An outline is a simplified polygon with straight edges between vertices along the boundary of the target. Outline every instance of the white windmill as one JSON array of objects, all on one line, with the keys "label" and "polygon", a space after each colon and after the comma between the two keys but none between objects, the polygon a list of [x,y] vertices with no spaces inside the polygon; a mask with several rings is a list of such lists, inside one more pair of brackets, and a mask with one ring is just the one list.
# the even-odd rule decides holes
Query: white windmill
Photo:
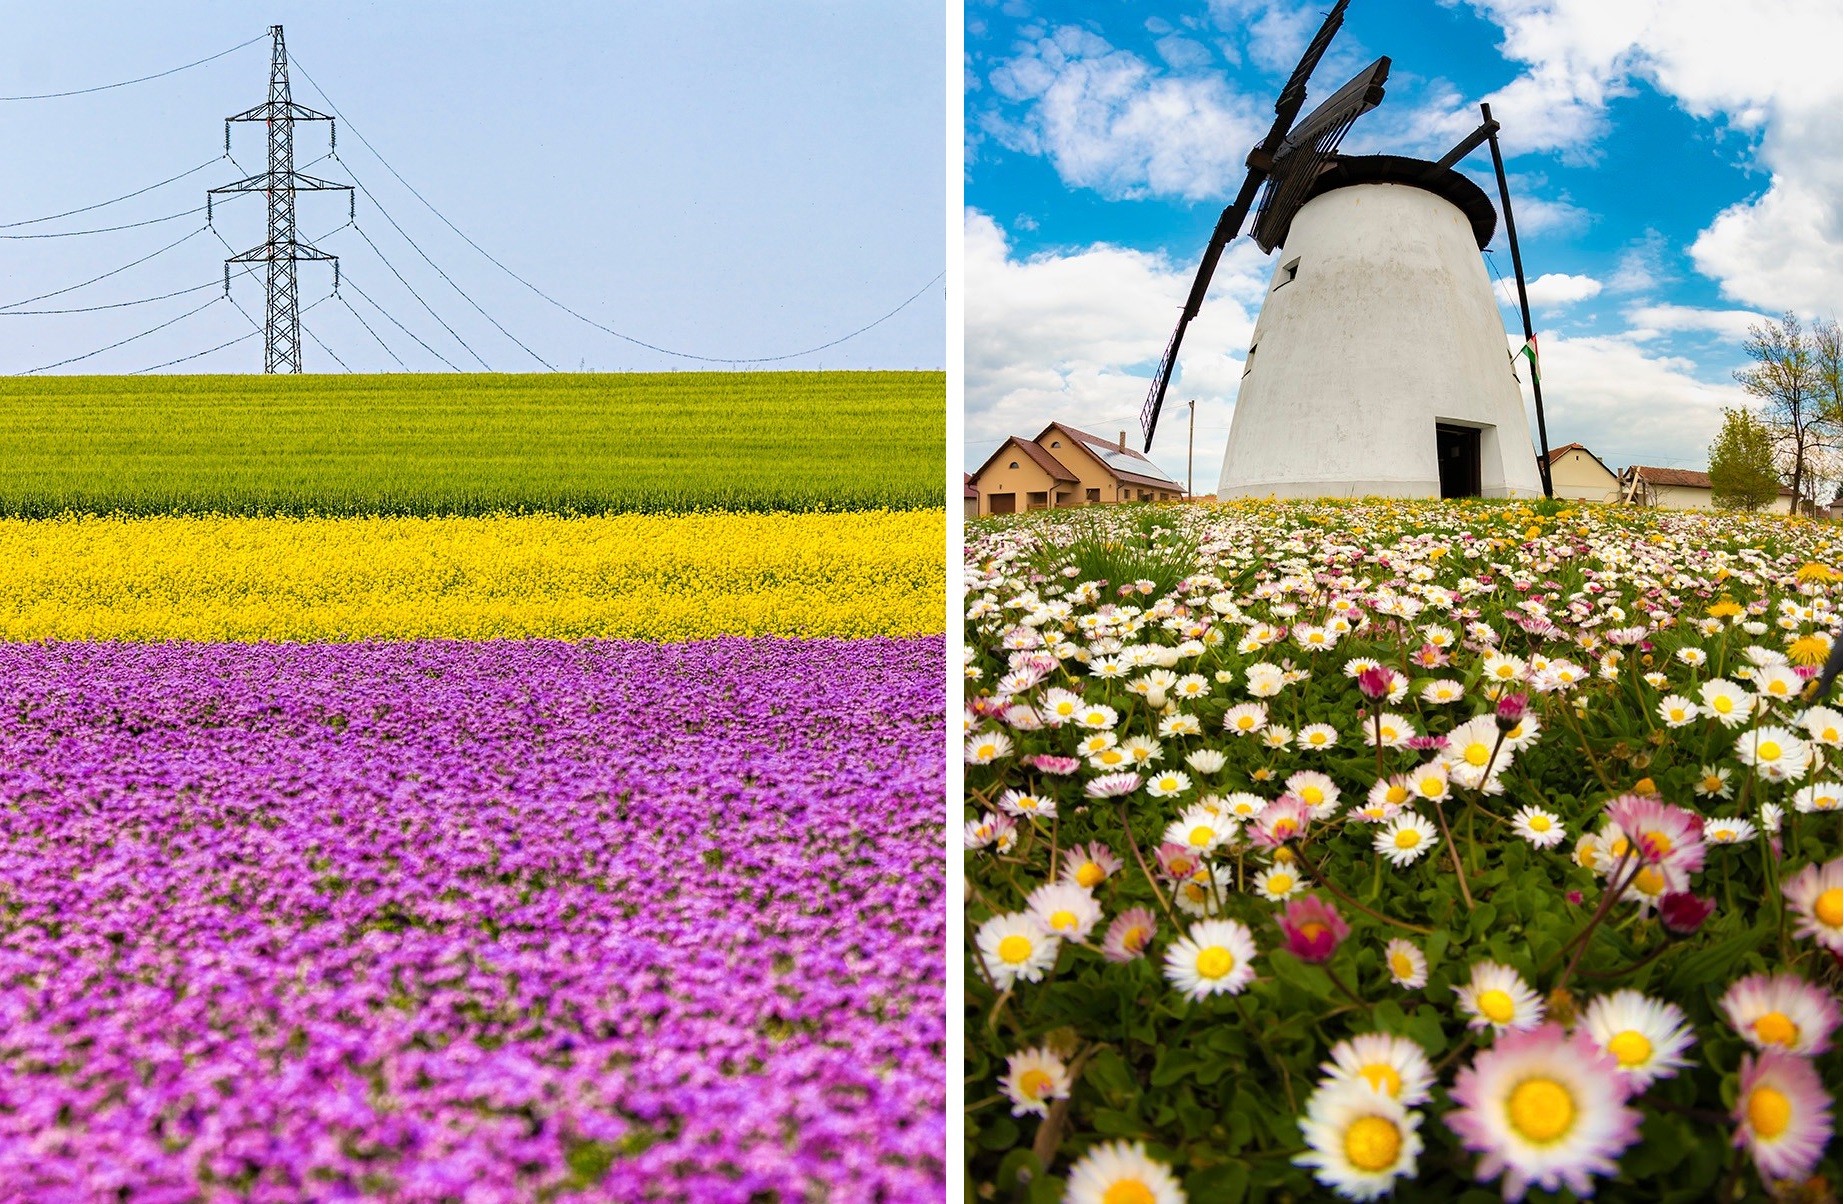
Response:
[{"label": "white windmill", "polygon": [[[1246,358],[1218,489],[1218,496],[1532,497],[1549,494],[1547,445],[1524,282],[1494,122],[1483,105],[1483,124],[1438,162],[1386,155],[1339,156],[1335,149],[1356,118],[1380,102],[1391,61],[1381,57],[1297,124],[1307,80],[1341,22],[1348,0],[1338,1],[1277,100],[1274,127],[1248,157],[1249,176],[1217,224],[1141,415],[1148,450],[1186,326],[1196,315],[1224,247],[1239,234],[1259,187],[1268,183],[1250,233],[1263,251],[1281,250]],[[1488,140],[1496,168],[1530,354],[1542,458],[1535,454],[1497,303],[1480,253],[1493,235],[1497,216],[1486,193],[1452,167]]]}]

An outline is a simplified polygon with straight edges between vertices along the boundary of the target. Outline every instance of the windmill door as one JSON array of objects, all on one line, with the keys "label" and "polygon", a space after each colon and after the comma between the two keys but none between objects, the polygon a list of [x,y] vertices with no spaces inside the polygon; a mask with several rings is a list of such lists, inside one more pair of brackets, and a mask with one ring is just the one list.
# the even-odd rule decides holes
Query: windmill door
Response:
[{"label": "windmill door", "polygon": [[1471,497],[1480,495],[1480,431],[1475,428],[1436,424],[1436,436],[1441,498]]}]

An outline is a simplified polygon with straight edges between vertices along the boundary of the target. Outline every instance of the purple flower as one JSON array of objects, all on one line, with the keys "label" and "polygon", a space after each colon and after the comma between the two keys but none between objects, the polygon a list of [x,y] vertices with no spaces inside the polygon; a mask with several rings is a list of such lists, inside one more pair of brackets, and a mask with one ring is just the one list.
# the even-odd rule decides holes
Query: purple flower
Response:
[{"label": "purple flower", "polygon": [[1687,936],[1695,933],[1715,909],[1714,900],[1701,898],[1687,891],[1678,891],[1665,893],[1659,900],[1659,910],[1661,922],[1668,931],[1676,935]]},{"label": "purple flower", "polygon": [[1276,918],[1286,936],[1288,950],[1302,961],[1318,964],[1328,961],[1344,938],[1349,935],[1350,929],[1334,907],[1313,896],[1307,896],[1289,901],[1283,914]]}]

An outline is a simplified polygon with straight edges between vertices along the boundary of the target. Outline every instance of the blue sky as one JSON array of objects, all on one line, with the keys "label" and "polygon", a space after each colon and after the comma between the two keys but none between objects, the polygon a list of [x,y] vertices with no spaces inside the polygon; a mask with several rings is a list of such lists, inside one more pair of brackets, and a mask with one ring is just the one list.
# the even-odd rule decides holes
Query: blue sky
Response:
[{"label": "blue sky", "polygon": [[[69,91],[167,70],[285,25],[288,49],[351,122],[339,130],[338,154],[305,170],[364,186],[356,227],[329,235],[323,247],[342,256],[342,295],[305,316],[308,371],[401,370],[379,339],[412,370],[444,370],[440,357],[469,370],[542,371],[539,362],[489,323],[410,246],[411,239],[483,310],[544,359],[563,369],[660,370],[701,366],[604,335],[551,307],[467,246],[386,171],[359,133],[453,224],[533,284],[603,324],[647,343],[706,356],[749,358],[805,350],[871,322],[926,286],[945,268],[945,17],[940,0],[887,0],[872,7],[811,2],[630,4],[389,3],[0,3],[0,96]],[[78,230],[161,218],[203,204],[205,189],[239,176],[228,159],[139,197],[55,222],[13,225],[135,191],[222,154],[224,118],[267,97],[267,38],[208,64],[139,85],[61,99],[0,102],[0,236]],[[202,227],[200,214],[113,233],[0,241],[0,306],[98,276]],[[0,372],[15,373],[93,350],[178,316],[216,295],[208,289],[160,302],[83,314],[0,317]],[[945,290],[938,281],[898,315],[845,344],[777,365],[798,368],[944,368]],[[105,305],[221,280],[226,249],[208,230],[138,267],[24,309]],[[222,301],[157,333],[56,371],[129,372],[209,348],[252,328]],[[216,227],[239,252],[264,240],[261,197],[242,198],[217,211]],[[298,226],[314,237],[345,223],[344,194],[301,195]],[[262,343],[257,338],[177,367],[175,371],[261,371]],[[261,127],[237,126],[232,153],[252,173],[266,162]],[[325,125],[296,127],[297,167],[327,151]],[[302,306],[331,293],[331,272],[300,265]],[[232,296],[260,321],[264,286],[239,278]],[[294,99],[326,112],[324,100],[297,72]]]},{"label": "blue sky", "polygon": [[[1541,348],[1550,443],[1583,442],[1616,470],[1631,463],[1702,468],[1723,407],[1745,400],[1732,378],[1750,322],[1791,310],[1807,318],[1837,316],[1844,305],[1840,252],[1841,106],[1840,14],[1828,0],[1776,0],[1747,7],[1705,0],[1355,0],[1310,89],[1307,110],[1379,54],[1393,60],[1385,101],[1358,121],[1343,150],[1437,157],[1477,125],[1483,99],[1498,119]],[[972,468],[1008,433],[1033,433],[1053,416],[1105,433],[1136,429],[1139,407],[1213,224],[1243,179],[1242,159],[1271,123],[1274,97],[1330,4],[1259,0],[1186,0],[1164,3],[977,1],[966,8],[967,447]],[[1224,257],[1168,398],[1198,397],[1196,478],[1201,492],[1214,486],[1245,348],[1273,262],[1244,239]],[[1186,422],[1168,406],[1152,456],[1182,481]],[[1507,282],[1502,297],[1507,330],[1520,329],[1502,223],[1488,260]],[[1462,166],[1496,198],[1489,154],[1483,147]]]}]

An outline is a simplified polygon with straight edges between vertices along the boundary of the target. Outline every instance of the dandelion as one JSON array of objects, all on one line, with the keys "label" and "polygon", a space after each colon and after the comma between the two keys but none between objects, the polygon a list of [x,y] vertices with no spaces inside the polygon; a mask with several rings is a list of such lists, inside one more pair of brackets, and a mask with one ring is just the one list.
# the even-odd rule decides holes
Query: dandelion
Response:
[{"label": "dandelion", "polygon": [[1252,934],[1244,924],[1235,920],[1203,920],[1193,925],[1187,935],[1171,944],[1165,952],[1165,976],[1182,995],[1199,1000],[1218,993],[1238,994],[1255,978],[1252,963],[1257,951]]},{"label": "dandelion", "polygon": [[1451,1096],[1458,1105],[1445,1119],[1467,1149],[1482,1155],[1475,1176],[1482,1183],[1503,1175],[1505,1199],[1519,1202],[1533,1185],[1554,1193],[1565,1186],[1580,1197],[1593,1194],[1592,1176],[1617,1174],[1617,1159],[1637,1138],[1641,1113],[1626,1105],[1627,1087],[1614,1059],[1596,1046],[1584,1031],[1568,1034],[1553,1022],[1528,1032],[1507,1032],[1459,1072]]},{"label": "dandelion", "polygon": [[1169,1167],[1152,1159],[1140,1142],[1113,1141],[1091,1148],[1071,1168],[1063,1200],[1065,1204],[1186,1204],[1187,1197]]},{"label": "dandelion", "polygon": [[1779,1049],[1805,1057],[1824,1052],[1830,1047],[1830,1035],[1839,1023],[1836,1001],[1827,991],[1809,984],[1794,973],[1755,974],[1733,983],[1719,1002],[1728,1023],[1750,1044],[1760,1049]]},{"label": "dandelion", "polygon": [[1773,1181],[1804,1178],[1815,1170],[1833,1132],[1831,1101],[1818,1074],[1808,1060],[1778,1051],[1765,1051],[1758,1058],[1744,1053],[1733,1116],[1738,1127],[1732,1144],[1748,1150],[1762,1179]]},{"label": "dandelion", "polygon": [[1423,1145],[1417,1130],[1421,1119],[1395,1099],[1359,1083],[1336,1081],[1320,1085],[1309,1099],[1299,1125],[1308,1149],[1292,1158],[1295,1164],[1313,1170],[1315,1180],[1345,1200],[1370,1201],[1389,1194],[1399,1177],[1413,1177]]},{"label": "dandelion", "polygon": [[1834,858],[1823,866],[1807,865],[1796,875],[1784,882],[1782,889],[1788,905],[1797,917],[1794,928],[1795,937],[1812,937],[1835,954],[1844,954],[1844,859]]},{"label": "dandelion", "polygon": [[1399,814],[1376,833],[1372,841],[1375,851],[1387,858],[1392,865],[1399,868],[1411,864],[1433,849],[1440,839],[1434,825],[1414,812],[1405,811]]},{"label": "dandelion", "polygon": [[1512,968],[1487,961],[1473,964],[1469,983],[1451,988],[1459,997],[1460,1009],[1469,1017],[1468,1028],[1479,1029],[1489,1026],[1498,1032],[1535,1029],[1543,1021],[1544,1007],[1536,994]]},{"label": "dandelion", "polygon": [[1425,986],[1427,981],[1428,964],[1425,956],[1419,948],[1405,939],[1397,938],[1388,942],[1385,947],[1385,963],[1392,981],[1398,986],[1406,990],[1417,990]]},{"label": "dandelion", "polygon": [[1156,920],[1148,908],[1134,907],[1120,913],[1110,925],[1105,935],[1101,948],[1102,957],[1111,962],[1124,963],[1136,960],[1142,956],[1157,930]]},{"label": "dandelion", "polygon": [[1000,1081],[1001,1090],[1013,1103],[1011,1115],[1018,1116],[1033,1113],[1041,1117],[1047,1115],[1050,1100],[1069,1097],[1072,1085],[1065,1062],[1047,1048],[1039,1047],[1013,1054],[1007,1057],[1007,1073]]},{"label": "dandelion", "polygon": [[1536,848],[1543,849],[1555,848],[1565,837],[1566,831],[1559,816],[1533,805],[1527,805],[1512,816],[1512,824],[1514,833]]},{"label": "dandelion", "polygon": [[1580,1023],[1597,1045],[1616,1060],[1620,1072],[1630,1080],[1633,1093],[1641,1092],[1657,1080],[1674,1076],[1678,1069],[1691,1064],[1681,1055],[1695,1043],[1695,1036],[1682,1010],[1672,1003],[1653,999],[1635,990],[1625,989],[1591,1000]]},{"label": "dandelion", "polygon": [[1029,912],[997,915],[985,922],[976,933],[975,942],[989,975],[1000,990],[1009,989],[1016,981],[1037,982],[1054,965],[1060,946],[1059,939],[1046,931],[1041,922]]}]

